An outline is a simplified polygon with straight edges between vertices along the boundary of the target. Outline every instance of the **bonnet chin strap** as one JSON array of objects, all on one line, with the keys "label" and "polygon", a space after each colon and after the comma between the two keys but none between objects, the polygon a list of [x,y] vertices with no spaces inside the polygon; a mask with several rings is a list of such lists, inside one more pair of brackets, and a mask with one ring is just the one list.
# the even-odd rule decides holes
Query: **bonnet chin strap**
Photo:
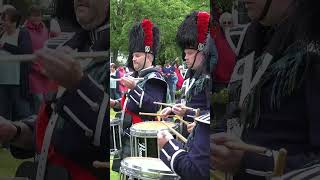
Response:
[{"label": "bonnet chin strap", "polygon": [[197,56],[200,51],[198,49],[197,52],[195,55],[194,60],[191,67],[189,69],[191,70],[193,67],[195,63]]},{"label": "bonnet chin strap", "polygon": [[267,0],[263,10],[258,20],[260,21],[264,19],[266,17],[271,5],[272,1],[273,0]]}]

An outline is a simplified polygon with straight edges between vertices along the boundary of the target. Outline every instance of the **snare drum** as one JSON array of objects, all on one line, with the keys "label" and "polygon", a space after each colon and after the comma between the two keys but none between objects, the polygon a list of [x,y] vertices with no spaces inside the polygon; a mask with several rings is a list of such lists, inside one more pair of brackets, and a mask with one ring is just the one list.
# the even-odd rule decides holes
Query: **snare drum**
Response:
[{"label": "snare drum", "polygon": [[[148,121],[146,122],[142,122],[134,124],[130,129],[130,138],[131,152],[131,156],[136,157],[152,157],[156,158],[160,157],[160,151],[157,140],[157,133],[161,130],[168,130],[168,127],[161,122],[157,121]],[[176,124],[172,122],[166,122],[169,126],[176,129]]]},{"label": "snare drum", "polygon": [[135,179],[140,180],[176,180],[181,179],[177,175],[170,170],[161,160],[156,158],[138,157],[128,157],[121,161],[120,174],[120,180],[131,180]]},{"label": "snare drum", "polygon": [[115,153],[119,150],[120,150],[122,146],[121,137],[121,129],[120,125],[121,121],[120,119],[111,119],[110,124],[110,134],[111,132],[110,141],[110,151],[111,153]]}]

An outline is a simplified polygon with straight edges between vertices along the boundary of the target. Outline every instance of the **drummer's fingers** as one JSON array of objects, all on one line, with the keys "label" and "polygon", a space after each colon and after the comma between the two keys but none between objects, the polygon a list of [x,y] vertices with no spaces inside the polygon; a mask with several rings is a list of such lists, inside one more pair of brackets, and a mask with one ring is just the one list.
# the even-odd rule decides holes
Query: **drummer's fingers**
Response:
[{"label": "drummer's fingers", "polygon": [[237,138],[234,136],[227,134],[223,132],[224,133],[219,133],[213,134],[211,138],[210,137],[211,141],[212,141],[216,144],[220,144],[220,145],[224,144],[228,142],[243,142],[238,138]]},{"label": "drummer's fingers", "polygon": [[159,113],[162,115],[169,115],[171,113],[171,109],[172,108],[168,107],[164,109]]},{"label": "drummer's fingers", "polygon": [[163,138],[163,135],[161,131],[160,130],[157,134],[157,138],[159,139]]},{"label": "drummer's fingers", "polygon": [[77,52],[77,49],[72,49],[71,47],[67,46],[60,46],[62,47],[58,47],[57,50],[64,53],[69,54],[75,52]]},{"label": "drummer's fingers", "polygon": [[180,114],[182,111],[182,109],[178,107],[173,107],[172,110],[175,114]]},{"label": "drummer's fingers", "polygon": [[221,145],[217,145],[215,144],[210,148],[211,151],[211,155],[218,158],[226,158],[230,155],[231,151],[230,149],[225,146]]},{"label": "drummer's fingers", "polygon": [[66,68],[63,62],[58,59],[55,55],[54,51],[53,50],[45,49],[41,49],[43,50],[36,51],[35,53],[41,60],[42,58],[43,65],[48,74],[50,75],[52,71],[61,71],[61,73],[63,69]]}]

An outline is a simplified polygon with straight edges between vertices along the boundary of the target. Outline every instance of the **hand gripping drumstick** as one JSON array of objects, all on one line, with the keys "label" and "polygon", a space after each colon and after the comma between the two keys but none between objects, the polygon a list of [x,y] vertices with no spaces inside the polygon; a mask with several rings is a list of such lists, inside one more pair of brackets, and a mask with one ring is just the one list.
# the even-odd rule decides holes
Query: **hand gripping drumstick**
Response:
[{"label": "hand gripping drumstick", "polygon": [[[175,105],[173,104],[164,103],[158,102],[154,102],[154,104],[161,105],[165,106],[172,107]],[[182,109],[193,110],[191,111],[196,111],[198,110],[190,107],[188,107],[183,105],[184,106],[181,106]]]},{"label": "hand gripping drumstick", "polygon": [[269,149],[262,147],[248,144],[241,142],[228,142],[223,144],[225,145],[225,146],[231,149],[235,150],[239,150],[248,152],[252,152],[255,153],[269,156],[273,154],[272,153]]},{"label": "hand gripping drumstick", "polygon": [[[149,113],[139,112],[139,115],[149,116],[153,116],[160,117],[167,116],[167,115],[158,114],[154,113]],[[173,117],[176,115],[168,115],[168,118],[169,117]]]},{"label": "hand gripping drumstick", "polygon": [[278,153],[278,155],[274,169],[274,176],[281,176],[283,175],[286,164],[287,155],[287,151],[283,148],[281,148]]},{"label": "hand gripping drumstick", "polygon": [[[33,61],[37,59],[37,56],[34,54],[25,54],[23,55],[1,55],[0,58],[0,62],[22,62]],[[107,57],[109,56],[109,52],[107,51],[98,51],[94,52],[76,52],[68,54],[70,56],[73,58],[77,59],[95,58],[103,57]],[[92,59],[94,60],[96,59]]]},{"label": "hand gripping drumstick", "polygon": [[187,139],[174,129],[170,126],[164,121],[159,121],[161,122],[166,126],[167,126],[169,130],[173,133],[181,140],[185,143],[187,142]]},{"label": "hand gripping drumstick", "polygon": [[95,168],[110,168],[109,163],[105,162],[95,161],[94,160],[93,165]]},{"label": "hand gripping drumstick", "polygon": [[[241,143],[229,142],[230,143],[225,143],[225,144],[228,148],[236,150],[240,150],[244,151],[251,152],[268,156],[271,156],[272,154],[271,150],[267,149],[268,148],[252,145],[250,145],[245,143]],[[279,176],[283,175],[286,164],[287,152],[284,148],[281,148],[278,153],[278,158],[277,156],[276,163],[274,169],[274,176]]]},{"label": "hand gripping drumstick", "polygon": [[179,116],[175,115],[174,117],[178,120],[185,124],[185,125],[189,125],[190,123],[184,120]]}]

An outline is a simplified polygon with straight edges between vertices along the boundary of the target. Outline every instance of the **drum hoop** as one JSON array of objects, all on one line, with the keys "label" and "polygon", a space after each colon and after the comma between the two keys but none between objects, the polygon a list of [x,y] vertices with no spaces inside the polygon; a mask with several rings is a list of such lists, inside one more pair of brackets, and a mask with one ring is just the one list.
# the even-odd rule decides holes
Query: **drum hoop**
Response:
[{"label": "drum hoop", "polygon": [[[148,169],[148,172],[143,172],[141,171],[141,167],[133,165],[131,166],[124,160],[122,160],[121,163],[120,172],[126,175],[131,176],[135,178],[143,178],[158,179],[159,177],[163,178],[178,177],[176,174],[171,171],[158,170]],[[155,157],[154,159],[156,159]]]},{"label": "drum hoop", "polygon": [[[134,125],[130,127],[130,135],[133,136],[138,137],[142,137],[142,138],[144,137],[155,138],[157,137],[157,133],[161,130],[168,130],[168,128],[166,127],[160,128],[156,130],[150,130],[140,129],[136,129]],[[170,122],[174,124],[173,128],[176,129],[178,128],[178,125],[172,122]],[[149,121],[148,122],[144,122],[144,123],[155,122],[153,121]]]},{"label": "drum hoop", "polygon": [[119,118],[114,118],[116,119],[112,119],[110,122],[110,126],[113,126],[120,125],[121,121]]}]

